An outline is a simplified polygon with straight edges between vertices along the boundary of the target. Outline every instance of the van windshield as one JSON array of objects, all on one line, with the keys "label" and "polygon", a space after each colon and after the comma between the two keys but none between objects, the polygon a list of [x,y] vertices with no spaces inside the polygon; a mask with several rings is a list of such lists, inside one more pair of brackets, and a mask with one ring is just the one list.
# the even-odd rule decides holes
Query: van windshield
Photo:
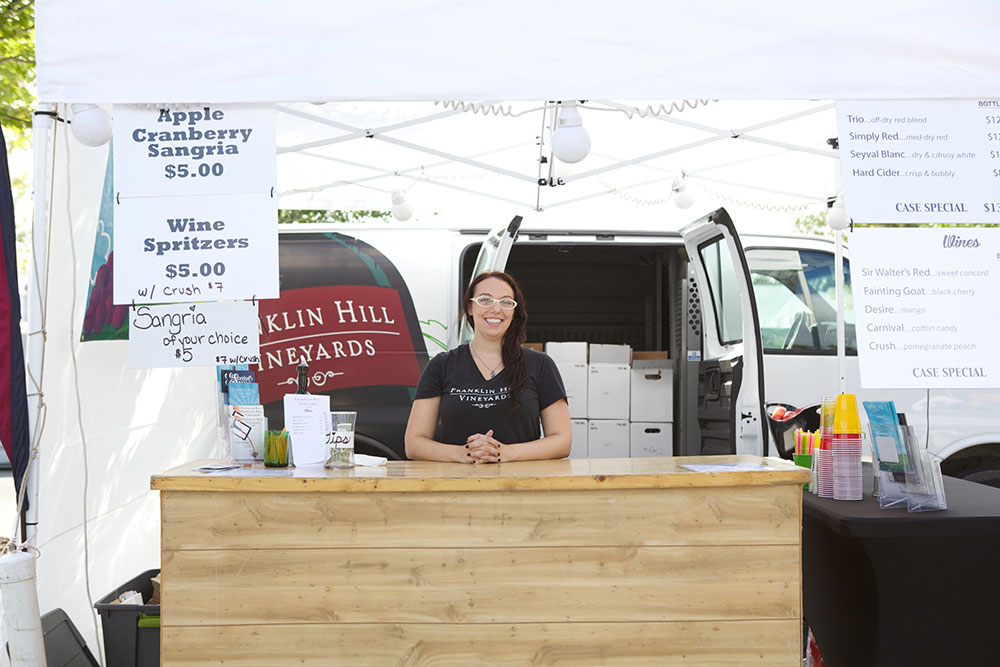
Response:
[{"label": "van windshield", "polygon": [[[751,249],[746,252],[759,314],[764,352],[787,351],[810,353],[831,354],[836,352],[836,298],[833,254],[827,252],[784,249]],[[845,348],[848,353],[856,353],[853,302],[848,261],[844,259]]]}]

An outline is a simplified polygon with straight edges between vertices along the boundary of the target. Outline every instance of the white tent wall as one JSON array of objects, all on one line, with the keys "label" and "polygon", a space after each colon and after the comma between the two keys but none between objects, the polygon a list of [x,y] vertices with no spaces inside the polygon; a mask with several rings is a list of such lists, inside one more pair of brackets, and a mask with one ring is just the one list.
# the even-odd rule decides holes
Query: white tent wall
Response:
[{"label": "white tent wall", "polygon": [[142,571],[160,566],[158,495],[149,490],[150,475],[192,459],[213,456],[216,431],[212,410],[191,411],[191,405],[214,405],[214,368],[135,370],[129,368],[127,341],[80,342],[108,148],[86,148],[69,136],[68,125],[56,123],[51,214],[44,374],[42,378],[46,416],[40,445],[38,519],[38,595],[42,613],[60,606],[67,612],[96,653],[98,646],[86,587],[84,541],[84,509],[88,523],[90,589],[94,602]]},{"label": "white tent wall", "polygon": [[633,99],[860,99],[981,96],[999,80],[995,45],[1000,5],[990,0],[875,2],[860,0],[821,3],[786,0],[686,2],[580,0],[483,2],[440,0],[380,0],[358,3],[299,0],[275,3],[268,0],[139,2],[128,0],[38,0],[36,12],[39,98],[51,102],[137,103],[475,99],[522,100],[590,98]]}]

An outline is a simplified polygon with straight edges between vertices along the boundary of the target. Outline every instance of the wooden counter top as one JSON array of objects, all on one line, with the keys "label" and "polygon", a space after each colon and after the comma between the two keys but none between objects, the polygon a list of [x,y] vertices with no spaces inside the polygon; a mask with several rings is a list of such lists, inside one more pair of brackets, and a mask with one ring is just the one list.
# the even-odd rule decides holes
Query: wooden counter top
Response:
[{"label": "wooden counter top", "polygon": [[[731,456],[606,459],[568,459],[480,465],[418,461],[390,461],[384,466],[338,470],[319,467],[295,468],[266,468],[260,463],[222,472],[204,473],[192,470],[210,461],[194,461],[153,476],[150,484],[153,490],[177,491],[288,492],[388,492],[421,491],[430,492],[473,491],[634,489],[803,484],[810,480],[810,471],[783,460],[744,455]],[[688,469],[686,465],[732,466],[732,470],[701,472]]]}]

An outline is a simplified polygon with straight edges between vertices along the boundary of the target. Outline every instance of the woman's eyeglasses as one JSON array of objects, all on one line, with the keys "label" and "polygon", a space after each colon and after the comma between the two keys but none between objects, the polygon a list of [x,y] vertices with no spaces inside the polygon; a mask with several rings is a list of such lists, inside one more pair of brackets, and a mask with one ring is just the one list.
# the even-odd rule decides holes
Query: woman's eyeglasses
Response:
[{"label": "woman's eyeglasses", "polygon": [[517,305],[516,301],[508,298],[498,299],[485,295],[481,295],[469,300],[480,306],[486,308],[491,308],[496,302],[502,310],[513,310]]}]

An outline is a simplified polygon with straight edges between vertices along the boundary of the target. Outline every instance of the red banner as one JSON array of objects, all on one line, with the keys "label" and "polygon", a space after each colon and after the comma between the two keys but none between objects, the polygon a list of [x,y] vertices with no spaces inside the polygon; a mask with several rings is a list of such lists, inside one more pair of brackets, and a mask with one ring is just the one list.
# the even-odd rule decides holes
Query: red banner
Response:
[{"label": "red banner", "polygon": [[259,301],[261,362],[257,372],[261,402],[270,403],[296,390],[296,366],[302,358],[309,365],[310,393],[320,393],[351,387],[385,385],[416,386],[419,376],[418,363],[397,290],[385,287],[341,285],[315,287],[283,291],[279,299]]}]

